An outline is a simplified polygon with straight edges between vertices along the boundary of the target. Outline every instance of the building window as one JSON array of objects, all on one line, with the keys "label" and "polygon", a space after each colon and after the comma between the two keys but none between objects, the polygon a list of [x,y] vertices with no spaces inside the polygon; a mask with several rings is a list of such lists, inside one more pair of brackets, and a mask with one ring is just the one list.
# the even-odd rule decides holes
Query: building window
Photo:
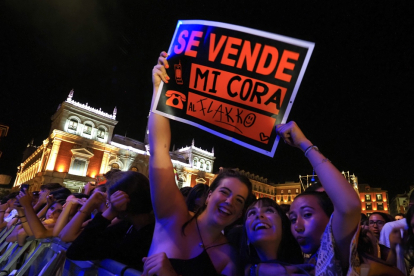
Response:
[{"label": "building window", "polygon": [[84,127],[83,133],[86,134],[91,135],[92,129],[92,125],[88,124],[85,124]]},{"label": "building window", "polygon": [[254,186],[254,190],[257,190],[257,186],[255,184]]},{"label": "building window", "polygon": [[377,210],[384,210],[384,208],[383,203],[377,203]]},{"label": "building window", "polygon": [[292,193],[291,192],[291,190],[288,190],[288,194]]},{"label": "building window", "polygon": [[206,171],[210,171],[210,163],[208,160],[206,163]]},{"label": "building window", "polygon": [[300,193],[299,192],[299,189],[296,189],[296,194]]},{"label": "building window", "polygon": [[283,190],[281,190],[281,194],[283,194]]},{"label": "building window", "polygon": [[288,201],[290,202],[291,200],[292,202],[290,194],[288,197]]},{"label": "building window", "polygon": [[376,194],[376,197],[377,201],[383,201],[382,194]]},{"label": "building window", "polygon": [[365,201],[371,201],[371,195],[370,194],[366,194],[365,197]]},{"label": "building window", "polygon": [[372,203],[366,203],[366,210],[372,210]]},{"label": "building window", "polygon": [[259,192],[263,191],[262,190],[261,186],[259,186]]},{"label": "building window", "polygon": [[101,139],[104,139],[105,135],[105,130],[103,128],[99,128],[97,132],[97,137]]},{"label": "building window", "polygon": [[69,173],[74,175],[85,176],[86,174],[88,162],[87,160],[78,158],[75,158],[73,161],[69,170]]},{"label": "building window", "polygon": [[119,164],[115,163],[114,162],[111,166],[111,169],[119,169]]},{"label": "building window", "polygon": [[72,130],[76,130],[75,131],[77,130],[78,123],[75,119],[71,119],[69,122],[68,128]]}]

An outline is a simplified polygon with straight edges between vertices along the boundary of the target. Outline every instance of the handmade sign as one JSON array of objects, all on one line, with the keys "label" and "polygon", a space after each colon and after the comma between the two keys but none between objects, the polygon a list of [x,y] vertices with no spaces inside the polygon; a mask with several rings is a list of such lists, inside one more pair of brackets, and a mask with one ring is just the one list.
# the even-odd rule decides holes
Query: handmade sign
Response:
[{"label": "handmade sign", "polygon": [[275,125],[286,121],[313,50],[314,43],[309,42],[239,26],[216,22],[191,20],[187,21],[179,21],[168,52],[168,60],[170,67],[166,70],[170,78],[169,83],[160,85],[156,101],[152,111],[169,118],[189,124],[266,155],[273,156],[279,140],[275,132]]}]

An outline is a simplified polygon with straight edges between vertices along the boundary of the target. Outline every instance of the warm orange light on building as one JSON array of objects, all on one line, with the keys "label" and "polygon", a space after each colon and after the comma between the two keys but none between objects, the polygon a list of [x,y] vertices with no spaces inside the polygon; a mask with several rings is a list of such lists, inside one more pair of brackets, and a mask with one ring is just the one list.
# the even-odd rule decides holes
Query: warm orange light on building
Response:
[{"label": "warm orange light on building", "polygon": [[383,209],[386,211],[389,209],[386,207]]},{"label": "warm orange light on building", "polygon": [[387,200],[386,201],[385,197],[383,201],[386,202]]},{"label": "warm orange light on building", "polygon": [[363,211],[365,211],[365,208],[362,208]]},{"label": "warm orange light on building", "polygon": [[58,165],[58,172],[64,172],[65,170],[65,166],[63,165]]},{"label": "warm orange light on building", "polygon": [[365,200],[363,199],[361,199],[361,202],[365,202]]},{"label": "warm orange light on building", "polygon": [[90,176],[91,178],[95,178],[96,174],[95,172],[92,172]]}]

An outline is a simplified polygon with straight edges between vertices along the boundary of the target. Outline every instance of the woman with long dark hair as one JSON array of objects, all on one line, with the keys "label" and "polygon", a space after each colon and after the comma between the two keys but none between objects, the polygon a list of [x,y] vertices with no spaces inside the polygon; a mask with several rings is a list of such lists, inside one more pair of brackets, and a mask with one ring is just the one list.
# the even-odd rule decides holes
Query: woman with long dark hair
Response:
[{"label": "woman with long dark hair", "polygon": [[[175,182],[173,167],[169,152],[171,137],[169,119],[152,112],[149,118],[149,133],[150,155],[149,171],[150,177],[151,195],[156,222],[153,240],[148,258],[144,258],[144,275],[217,275],[221,274],[230,275],[237,275],[237,265],[234,251],[222,233],[223,229],[242,216],[246,200],[252,192],[252,187],[249,180],[236,171],[228,170],[220,173],[212,183],[204,206],[198,210],[194,216],[190,214],[186,203]],[[169,78],[165,69],[170,67],[167,60],[167,53],[162,52],[153,71],[154,97],[161,82],[168,82]]]}]

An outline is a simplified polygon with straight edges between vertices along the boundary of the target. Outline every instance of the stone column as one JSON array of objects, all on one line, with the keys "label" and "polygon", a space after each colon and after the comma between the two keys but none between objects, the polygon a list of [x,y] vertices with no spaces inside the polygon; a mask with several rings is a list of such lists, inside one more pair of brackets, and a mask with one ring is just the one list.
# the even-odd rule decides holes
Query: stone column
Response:
[{"label": "stone column", "polygon": [[109,160],[109,152],[106,152],[106,150],[103,154],[102,161],[100,169],[99,174],[103,174],[106,173],[107,168]]},{"label": "stone column", "polygon": [[54,171],[54,169],[57,157],[61,143],[61,140],[56,140],[56,138],[53,142],[52,150],[51,150],[48,162],[46,169],[46,171]]}]

